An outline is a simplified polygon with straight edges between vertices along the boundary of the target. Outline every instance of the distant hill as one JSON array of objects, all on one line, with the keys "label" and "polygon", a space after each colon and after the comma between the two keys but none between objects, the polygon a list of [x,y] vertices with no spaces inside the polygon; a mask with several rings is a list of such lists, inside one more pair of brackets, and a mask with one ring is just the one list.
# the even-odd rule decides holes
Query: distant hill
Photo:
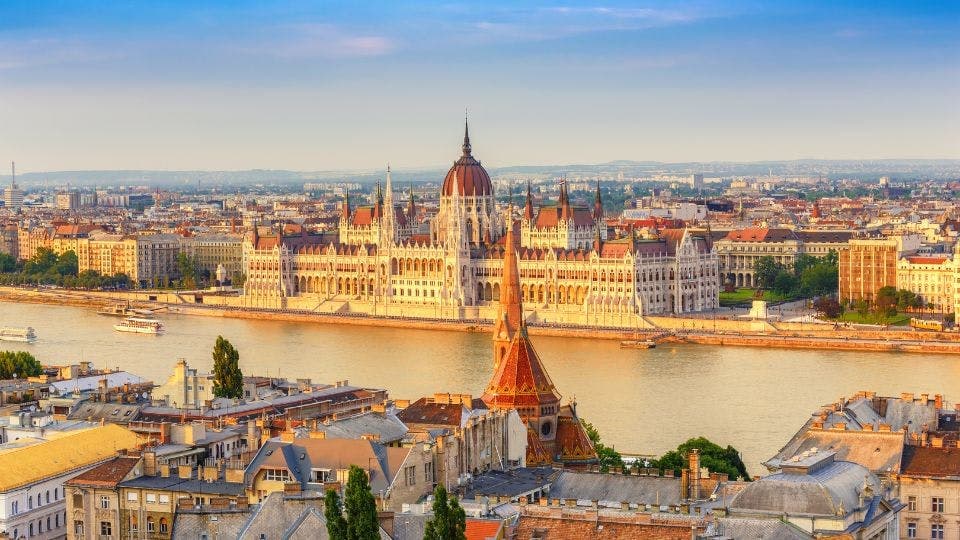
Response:
[{"label": "distant hill", "polygon": [[[942,160],[918,160],[900,159],[878,160],[809,160],[743,162],[704,162],[668,163],[652,161],[619,160],[597,164],[535,165],[519,165],[487,169],[494,176],[607,176],[622,173],[627,177],[648,175],[653,173],[674,174],[702,173],[709,176],[821,175],[832,178],[850,177],[868,179],[886,175],[899,180],[924,179],[960,179],[960,159]],[[144,170],[68,171],[34,172],[16,175],[18,182],[28,189],[69,185],[81,187],[147,186],[161,188],[171,188],[188,186],[219,187],[262,185],[294,185],[303,183],[333,181],[371,183],[384,179],[383,170],[347,170],[301,171],[256,169],[239,171],[166,171]],[[393,171],[393,181],[398,187],[408,183],[441,182],[446,172],[445,167]],[[0,183],[9,183],[10,175],[0,175]]]}]

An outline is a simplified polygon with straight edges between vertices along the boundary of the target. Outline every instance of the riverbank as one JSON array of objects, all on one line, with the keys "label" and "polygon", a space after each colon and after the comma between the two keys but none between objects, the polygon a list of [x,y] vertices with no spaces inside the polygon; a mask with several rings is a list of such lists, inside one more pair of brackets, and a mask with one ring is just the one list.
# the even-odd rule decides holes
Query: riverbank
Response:
[{"label": "riverbank", "polygon": [[[824,324],[649,316],[650,327],[639,331],[609,328],[579,328],[566,325],[530,324],[529,331],[532,335],[613,340],[652,339],[658,343],[761,347],[793,349],[817,349],[886,352],[960,354],[960,335],[955,333],[873,328],[847,328]],[[97,309],[128,301],[135,307],[188,315],[242,319],[285,321],[337,325],[368,326],[466,332],[492,332],[491,321],[453,321],[408,317],[377,317],[340,313],[336,314],[247,308],[223,307],[142,300],[132,293],[111,293],[57,289],[31,289],[0,287],[0,301],[74,306]]]}]

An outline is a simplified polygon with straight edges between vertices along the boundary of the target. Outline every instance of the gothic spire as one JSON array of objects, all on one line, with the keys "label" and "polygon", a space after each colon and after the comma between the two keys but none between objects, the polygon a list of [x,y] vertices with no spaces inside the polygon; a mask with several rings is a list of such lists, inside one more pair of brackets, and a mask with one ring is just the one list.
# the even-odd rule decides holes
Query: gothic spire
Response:
[{"label": "gothic spire", "polygon": [[508,216],[507,229],[505,237],[500,299],[498,307],[498,314],[494,329],[494,340],[511,341],[517,331],[525,331],[521,301],[521,291],[514,230],[512,217]]},{"label": "gothic spire", "polygon": [[468,120],[465,113],[465,131],[463,145],[462,144],[463,157],[470,157],[472,148],[469,137],[469,131]]},{"label": "gothic spire", "polygon": [[597,185],[594,206],[593,216],[595,220],[601,220],[603,217],[603,209],[601,195],[600,186],[600,182],[601,181],[597,180]]},{"label": "gothic spire", "polygon": [[524,208],[524,217],[528,220],[533,220],[533,205],[531,188],[531,184],[528,179],[527,185],[526,198]]}]

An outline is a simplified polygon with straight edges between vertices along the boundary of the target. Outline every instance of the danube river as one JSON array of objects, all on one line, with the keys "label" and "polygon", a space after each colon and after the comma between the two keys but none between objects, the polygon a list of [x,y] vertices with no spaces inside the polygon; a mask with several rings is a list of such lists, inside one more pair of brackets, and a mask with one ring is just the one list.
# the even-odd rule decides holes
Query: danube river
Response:
[{"label": "danube river", "polygon": [[[721,347],[666,344],[652,350],[621,350],[616,341],[534,337],[533,343],[564,399],[575,397],[580,415],[598,426],[605,442],[623,451],[658,455],[690,437],[703,435],[719,443],[737,446],[751,472],[761,472],[759,463],[777,451],[819,405],[866,388],[887,396],[904,392],[942,394],[951,402],[960,396],[960,358],[954,356]],[[161,336],[116,333],[111,327],[118,319],[96,315],[92,309],[32,304],[0,303],[0,326],[33,326],[40,340],[32,345],[0,342],[0,349],[29,349],[42,363],[63,364],[87,360],[99,367],[117,367],[162,383],[180,357],[201,370],[211,369],[211,352],[216,336],[221,334],[238,348],[243,373],[308,379],[325,383],[348,378],[351,384],[387,388],[391,397],[415,399],[436,392],[469,393],[479,397],[491,374],[491,347],[489,334],[232,319],[162,314],[168,332]]]}]

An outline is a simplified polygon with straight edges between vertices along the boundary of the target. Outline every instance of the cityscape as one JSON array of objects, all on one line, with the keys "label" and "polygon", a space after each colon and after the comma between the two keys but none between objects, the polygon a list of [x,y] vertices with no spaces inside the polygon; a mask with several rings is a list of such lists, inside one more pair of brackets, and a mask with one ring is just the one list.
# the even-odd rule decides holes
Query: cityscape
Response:
[{"label": "cityscape", "polygon": [[946,4],[621,2],[361,3],[244,1],[82,4],[34,1],[0,6],[0,288],[0,539],[306,539],[355,540],[746,539],[960,539],[960,99],[960,8]]}]

